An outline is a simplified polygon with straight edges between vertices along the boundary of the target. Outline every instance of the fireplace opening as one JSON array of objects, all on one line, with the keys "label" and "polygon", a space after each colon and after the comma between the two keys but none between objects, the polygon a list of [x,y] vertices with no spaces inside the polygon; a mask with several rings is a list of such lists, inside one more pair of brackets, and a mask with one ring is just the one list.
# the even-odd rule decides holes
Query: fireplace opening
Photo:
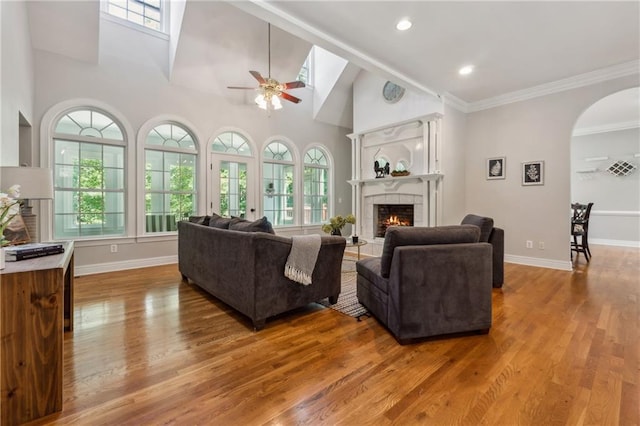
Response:
[{"label": "fireplace opening", "polygon": [[374,233],[376,237],[384,237],[386,230],[389,226],[414,226],[414,205],[406,204],[379,204],[374,206]]}]

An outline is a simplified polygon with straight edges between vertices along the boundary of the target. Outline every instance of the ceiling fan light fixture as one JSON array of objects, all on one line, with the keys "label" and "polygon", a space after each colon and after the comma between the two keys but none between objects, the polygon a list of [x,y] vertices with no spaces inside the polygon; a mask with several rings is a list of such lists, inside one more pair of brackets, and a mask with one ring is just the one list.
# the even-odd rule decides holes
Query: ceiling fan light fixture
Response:
[{"label": "ceiling fan light fixture", "polygon": [[412,22],[407,18],[402,18],[396,25],[396,29],[400,31],[405,31],[411,28],[412,26]]},{"label": "ceiling fan light fixture", "polygon": [[[261,109],[269,111],[282,109],[282,105],[281,98],[293,103],[300,103],[302,100],[286,92],[288,89],[305,88],[305,83],[297,80],[285,83],[281,83],[271,77],[271,26],[268,22],[268,74],[267,78],[263,77],[260,72],[252,70],[248,71],[259,83],[257,90],[258,94],[254,100],[256,105]],[[253,88],[241,86],[228,86],[229,89],[254,90]]]},{"label": "ceiling fan light fixture", "polygon": [[279,97],[277,96],[272,96],[271,99],[271,104],[274,110],[277,110],[282,109],[282,105]]},{"label": "ceiling fan light fixture", "polygon": [[259,108],[267,110],[267,102],[265,98],[264,94],[260,93],[255,99],[255,101]]}]

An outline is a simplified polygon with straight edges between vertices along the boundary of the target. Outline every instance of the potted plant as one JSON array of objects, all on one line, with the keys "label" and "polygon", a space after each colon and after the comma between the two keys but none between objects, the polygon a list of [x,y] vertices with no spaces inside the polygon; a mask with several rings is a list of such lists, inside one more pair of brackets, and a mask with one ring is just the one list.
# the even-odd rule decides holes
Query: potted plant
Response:
[{"label": "potted plant", "polygon": [[353,214],[349,214],[346,216],[338,215],[334,217],[330,218],[329,223],[322,226],[323,231],[332,235],[336,235],[341,236],[341,231],[347,223],[351,224],[355,224],[356,222],[355,216]]}]

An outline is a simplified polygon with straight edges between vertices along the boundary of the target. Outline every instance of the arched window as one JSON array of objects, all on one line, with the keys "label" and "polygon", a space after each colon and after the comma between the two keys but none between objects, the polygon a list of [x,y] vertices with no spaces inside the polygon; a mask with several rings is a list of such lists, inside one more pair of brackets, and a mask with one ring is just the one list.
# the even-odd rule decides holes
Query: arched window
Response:
[{"label": "arched window", "polygon": [[245,137],[236,132],[225,132],[215,138],[212,144],[212,150],[216,152],[239,155],[246,156],[252,156],[251,148]]},{"label": "arched window", "polygon": [[150,131],[146,138],[145,145],[145,231],[149,233],[177,231],[177,221],[185,219],[194,214],[196,210],[196,178],[197,148],[193,137],[189,131],[176,123],[166,123],[157,126]]},{"label": "arched window", "polygon": [[253,185],[253,153],[248,139],[238,132],[228,131],[217,136],[210,145],[215,158],[212,162],[213,178],[213,211],[225,216],[246,217],[248,199],[250,204],[249,209],[251,209],[255,198]]},{"label": "arched window", "polygon": [[281,141],[274,141],[267,145],[263,154],[263,213],[273,225],[289,225],[294,224],[294,164],[292,155],[288,147]]},{"label": "arched window", "polygon": [[306,153],[304,157],[304,224],[318,224],[328,221],[330,208],[329,203],[329,164],[327,154],[321,148],[311,148]]},{"label": "arched window", "polygon": [[55,239],[125,235],[125,144],[124,132],[121,125],[105,112],[87,108],[73,110],[63,115],[54,126],[53,145],[54,158],[53,165],[55,182],[53,235]]}]

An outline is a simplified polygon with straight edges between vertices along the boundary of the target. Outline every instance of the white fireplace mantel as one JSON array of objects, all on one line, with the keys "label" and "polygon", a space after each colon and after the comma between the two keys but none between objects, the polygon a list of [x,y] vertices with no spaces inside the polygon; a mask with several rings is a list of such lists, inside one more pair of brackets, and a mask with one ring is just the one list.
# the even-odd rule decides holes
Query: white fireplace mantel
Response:
[{"label": "white fireplace mantel", "polygon": [[[348,181],[353,187],[353,210],[357,220],[355,230],[364,240],[374,240],[373,208],[375,204],[415,204],[414,221],[415,226],[436,226],[441,220],[441,183],[444,176],[439,171],[442,117],[439,113],[356,134],[349,135],[352,142],[352,179]],[[375,160],[387,161],[392,171],[401,161],[412,174],[405,176],[387,176],[380,178],[374,176],[373,164]]]}]

